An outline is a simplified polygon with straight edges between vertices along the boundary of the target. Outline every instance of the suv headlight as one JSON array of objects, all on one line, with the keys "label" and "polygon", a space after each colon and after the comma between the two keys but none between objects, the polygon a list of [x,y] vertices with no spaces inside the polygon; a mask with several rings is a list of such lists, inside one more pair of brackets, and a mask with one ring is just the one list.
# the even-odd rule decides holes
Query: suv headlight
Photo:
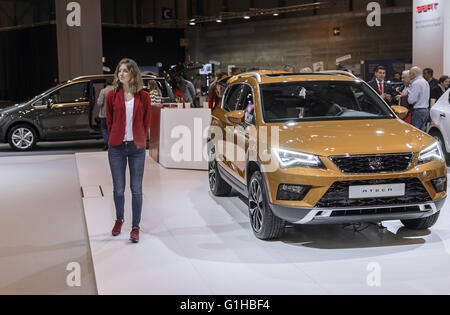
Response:
[{"label": "suv headlight", "polygon": [[281,168],[303,167],[308,168],[320,168],[324,169],[326,168],[318,156],[311,154],[299,152],[290,151],[281,149],[272,149],[274,152],[279,162]]},{"label": "suv headlight", "polygon": [[419,165],[427,163],[434,161],[445,161],[445,158],[441,148],[438,142],[435,142],[434,144],[426,148],[419,153],[419,157],[418,162]]}]

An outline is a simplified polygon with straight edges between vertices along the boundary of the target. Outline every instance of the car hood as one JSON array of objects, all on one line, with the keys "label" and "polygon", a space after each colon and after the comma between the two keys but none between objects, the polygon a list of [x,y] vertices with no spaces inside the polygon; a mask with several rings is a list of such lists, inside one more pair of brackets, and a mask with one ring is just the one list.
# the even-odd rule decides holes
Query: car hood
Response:
[{"label": "car hood", "polygon": [[[280,125],[279,140],[279,148],[325,156],[378,154],[395,153],[418,152],[430,145],[435,141],[432,137],[424,133],[410,125],[398,119],[386,119],[381,120],[341,121],[302,122]],[[276,147],[273,135],[271,147]]]},{"label": "car hood", "polygon": [[27,106],[30,103],[26,102],[25,103],[21,103],[17,104],[4,108],[0,109],[0,114],[8,114],[12,112],[14,112],[22,108]]}]

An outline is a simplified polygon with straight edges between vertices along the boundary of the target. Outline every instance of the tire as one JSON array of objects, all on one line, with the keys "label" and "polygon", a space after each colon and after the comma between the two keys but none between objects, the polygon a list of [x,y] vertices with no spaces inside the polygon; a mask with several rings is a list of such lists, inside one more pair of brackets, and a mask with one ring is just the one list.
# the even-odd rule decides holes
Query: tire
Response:
[{"label": "tire", "polygon": [[216,158],[215,149],[216,148],[212,147],[209,154],[208,171],[209,183],[210,189],[214,196],[219,196],[217,197],[225,196],[229,195],[232,189],[232,187],[226,182],[223,179],[220,175],[218,168],[218,164]]},{"label": "tire", "polygon": [[447,165],[449,165],[450,163],[450,155],[447,151],[444,139],[440,131],[436,130],[432,130],[430,133],[430,135],[436,139],[440,144],[446,160]]},{"label": "tire", "polygon": [[27,124],[22,124],[14,126],[9,132],[8,135],[8,142],[11,148],[17,151],[30,151],[34,149],[36,145],[37,141],[37,136],[36,132],[34,128]]},{"label": "tire", "polygon": [[431,216],[425,218],[419,219],[406,220],[402,220],[403,225],[409,229],[416,230],[423,230],[428,229],[435,225],[439,217],[440,213],[441,212],[437,212],[437,213]]},{"label": "tire", "polygon": [[284,233],[286,222],[283,220],[275,216],[269,206],[267,191],[262,174],[258,170],[251,176],[249,187],[248,186],[249,201],[248,205],[251,224],[253,231],[256,237],[262,240],[278,240]]}]

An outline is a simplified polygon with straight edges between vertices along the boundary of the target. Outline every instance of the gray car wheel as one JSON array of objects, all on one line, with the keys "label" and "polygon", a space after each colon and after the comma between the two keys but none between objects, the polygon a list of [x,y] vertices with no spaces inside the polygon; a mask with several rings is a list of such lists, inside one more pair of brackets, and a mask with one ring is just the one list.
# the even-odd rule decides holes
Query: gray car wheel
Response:
[{"label": "gray car wheel", "polygon": [[35,146],[37,142],[37,137],[36,133],[33,128],[27,125],[17,125],[11,129],[8,135],[8,140],[9,144],[14,150],[19,151],[28,151],[32,150]]}]

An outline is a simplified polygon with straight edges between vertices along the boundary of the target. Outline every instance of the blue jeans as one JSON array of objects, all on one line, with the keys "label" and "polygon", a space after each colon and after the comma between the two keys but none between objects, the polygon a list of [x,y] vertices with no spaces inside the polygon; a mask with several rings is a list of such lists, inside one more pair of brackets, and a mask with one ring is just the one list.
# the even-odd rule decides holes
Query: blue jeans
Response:
[{"label": "blue jeans", "polygon": [[134,143],[135,142],[123,142],[121,145],[109,147],[108,155],[112,176],[114,188],[114,200],[116,211],[117,220],[124,220],[124,207],[125,199],[124,195],[126,183],[126,175],[127,161],[130,169],[130,186],[132,194],[132,212],[133,216],[132,228],[139,228],[141,218],[143,201],[142,186],[145,164],[146,148],[138,149]]},{"label": "blue jeans", "polygon": [[109,140],[109,138],[107,126],[107,122],[106,118],[100,118],[100,123],[102,135],[104,140],[105,146],[108,146]]},{"label": "blue jeans", "polygon": [[422,131],[426,132],[426,127],[430,117],[430,114],[429,109],[425,108],[421,109],[415,109],[412,114],[412,116],[411,125],[412,125],[418,129],[422,130]]}]

